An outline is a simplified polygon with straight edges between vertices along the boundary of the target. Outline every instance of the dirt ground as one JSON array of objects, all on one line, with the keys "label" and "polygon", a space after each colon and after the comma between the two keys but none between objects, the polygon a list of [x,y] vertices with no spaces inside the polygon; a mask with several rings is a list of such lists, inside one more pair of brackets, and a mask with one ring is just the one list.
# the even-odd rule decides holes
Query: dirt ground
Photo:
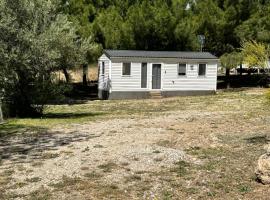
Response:
[{"label": "dirt ground", "polygon": [[32,119],[12,120],[0,128],[0,199],[152,199],[269,199],[270,187],[257,182],[254,171],[258,157],[265,152],[264,147],[270,140],[270,104],[265,96],[266,89],[248,89],[233,91],[220,91],[217,95],[197,97],[180,97],[157,100],[101,101],[86,102],[86,104],[69,106],[65,105],[49,107],[43,119]]}]

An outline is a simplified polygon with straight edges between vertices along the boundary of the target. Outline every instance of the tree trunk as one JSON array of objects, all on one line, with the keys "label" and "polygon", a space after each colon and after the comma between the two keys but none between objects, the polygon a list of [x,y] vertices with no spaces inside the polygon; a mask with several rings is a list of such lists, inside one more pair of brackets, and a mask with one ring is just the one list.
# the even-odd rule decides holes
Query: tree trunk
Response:
[{"label": "tree trunk", "polygon": [[4,122],[2,110],[2,104],[0,99],[0,124],[2,124]]},{"label": "tree trunk", "polygon": [[230,88],[230,69],[228,68],[226,68],[226,81],[227,89]]},{"label": "tree trunk", "polygon": [[87,80],[88,70],[88,65],[86,64],[84,65],[83,66],[83,85],[87,85],[87,81],[89,80]]},{"label": "tree trunk", "polygon": [[67,83],[70,83],[70,76],[67,70],[67,69],[64,68],[63,71],[65,78]]},{"label": "tree trunk", "polygon": [[242,71],[243,67],[241,62],[240,67],[240,76],[242,76]]}]

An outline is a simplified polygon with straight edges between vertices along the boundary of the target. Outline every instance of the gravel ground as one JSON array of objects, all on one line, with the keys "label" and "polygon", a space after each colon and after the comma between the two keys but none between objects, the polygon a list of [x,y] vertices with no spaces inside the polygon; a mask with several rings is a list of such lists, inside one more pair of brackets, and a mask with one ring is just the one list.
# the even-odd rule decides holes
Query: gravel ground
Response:
[{"label": "gravel ground", "polygon": [[[39,177],[39,182],[29,183],[25,186],[7,191],[18,194],[28,194],[42,187],[49,188],[52,184],[57,183],[62,180],[63,176],[72,177],[83,177],[85,172],[81,169],[87,168],[89,172],[97,170],[99,165],[106,165],[106,163],[113,163],[117,166],[125,166],[118,169],[112,174],[104,176],[104,182],[109,184],[116,183],[121,183],[125,177],[131,174],[135,174],[139,171],[150,172],[158,171],[162,168],[168,168],[178,161],[183,160],[190,162],[200,162],[189,156],[187,156],[181,147],[176,148],[166,147],[166,143],[174,143],[173,138],[174,134],[178,134],[178,141],[182,138],[182,132],[174,133],[175,126],[182,126],[183,132],[187,126],[183,123],[191,120],[195,117],[202,117],[205,119],[214,116],[208,112],[202,113],[182,111],[182,112],[167,113],[163,116],[149,118],[119,119],[115,119],[104,122],[98,122],[86,124],[72,124],[68,126],[61,126],[53,128],[41,136],[33,136],[29,138],[20,137],[12,138],[6,146],[0,147],[0,151],[9,146],[16,148],[29,149],[29,156],[25,157],[20,155],[14,154],[12,159],[4,160],[0,168],[0,170],[11,168],[16,169],[12,176],[12,181],[9,186]],[[218,145],[218,139],[214,137],[201,138],[193,141],[205,144]],[[216,113],[217,116],[221,117],[223,113]]]},{"label": "gravel ground", "polygon": [[[247,116],[247,111],[239,109],[235,110],[224,109],[209,111],[210,110],[201,111],[189,109],[180,111],[170,111],[148,117],[144,115],[140,115],[103,120],[73,124],[59,125],[45,130],[31,131],[25,130],[23,134],[10,137],[2,137],[0,143],[0,152],[2,156],[2,162],[0,159],[0,183],[5,184],[4,193],[15,199],[24,199],[36,191],[53,191],[65,180],[73,181],[77,179],[82,180],[90,177],[94,184],[95,179],[99,179],[99,184],[112,187],[117,184],[117,190],[128,191],[131,186],[135,188],[133,180],[152,181],[151,188],[146,189],[139,199],[154,199],[155,192],[163,190],[166,186],[161,179],[155,176],[164,170],[174,167],[177,162],[182,161],[200,166],[205,161],[199,157],[188,153],[187,149],[211,148],[230,147],[222,142],[219,136],[237,136],[244,131],[246,136],[255,133],[265,133],[269,130],[265,123],[270,120],[267,116],[248,118],[247,122],[235,119]],[[85,195],[81,192],[76,191],[75,186],[65,194],[65,190],[54,193],[54,199],[85,199]],[[193,182],[202,179],[200,173],[196,173]],[[96,199],[90,189],[87,199]],[[186,179],[186,186],[192,185],[193,181]],[[97,185],[86,185],[90,188],[95,188]],[[229,99],[223,99],[227,103],[232,101]],[[246,95],[252,95],[252,91]],[[162,179],[166,179],[165,173]],[[134,195],[129,197],[134,199]]]}]

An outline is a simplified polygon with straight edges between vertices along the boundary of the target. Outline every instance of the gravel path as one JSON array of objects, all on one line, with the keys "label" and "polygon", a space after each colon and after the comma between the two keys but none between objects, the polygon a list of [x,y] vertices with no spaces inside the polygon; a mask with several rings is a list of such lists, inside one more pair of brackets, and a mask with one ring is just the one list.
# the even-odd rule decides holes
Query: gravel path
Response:
[{"label": "gravel path", "polygon": [[[127,176],[147,172],[157,172],[164,168],[168,168],[178,161],[183,160],[188,162],[199,163],[200,161],[186,155],[183,149],[188,146],[210,145],[218,145],[218,140],[215,136],[208,133],[208,137],[204,137],[204,132],[191,139],[193,131],[203,128],[206,134],[208,128],[199,123],[191,128],[195,118],[206,120],[217,118],[222,118],[222,114],[230,114],[223,112],[205,112],[199,113],[195,111],[183,111],[179,112],[167,113],[162,116],[147,118],[143,117],[138,117],[131,119],[119,119],[81,124],[73,124],[55,127],[44,133],[36,134],[30,132],[26,138],[21,136],[3,139],[1,143],[0,150],[4,158],[0,167],[0,172],[10,169],[15,169],[12,174],[12,180],[7,187],[11,188],[6,192],[16,194],[28,194],[37,190],[41,187],[51,189],[53,184],[56,184],[62,181],[64,177],[82,178],[90,172],[95,173],[102,174],[104,183],[109,184],[117,183],[121,185]],[[104,173],[105,171],[109,172],[113,168],[113,173]],[[26,183],[17,187],[18,183]],[[189,133],[189,137],[183,133]]]}]

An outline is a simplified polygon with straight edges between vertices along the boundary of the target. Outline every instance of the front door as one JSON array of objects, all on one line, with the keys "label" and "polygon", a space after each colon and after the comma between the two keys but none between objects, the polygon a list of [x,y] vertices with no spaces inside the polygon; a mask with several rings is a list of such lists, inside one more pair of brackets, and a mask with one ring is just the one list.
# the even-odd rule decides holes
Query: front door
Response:
[{"label": "front door", "polygon": [[152,67],[152,89],[161,89],[161,64],[153,64]]}]

